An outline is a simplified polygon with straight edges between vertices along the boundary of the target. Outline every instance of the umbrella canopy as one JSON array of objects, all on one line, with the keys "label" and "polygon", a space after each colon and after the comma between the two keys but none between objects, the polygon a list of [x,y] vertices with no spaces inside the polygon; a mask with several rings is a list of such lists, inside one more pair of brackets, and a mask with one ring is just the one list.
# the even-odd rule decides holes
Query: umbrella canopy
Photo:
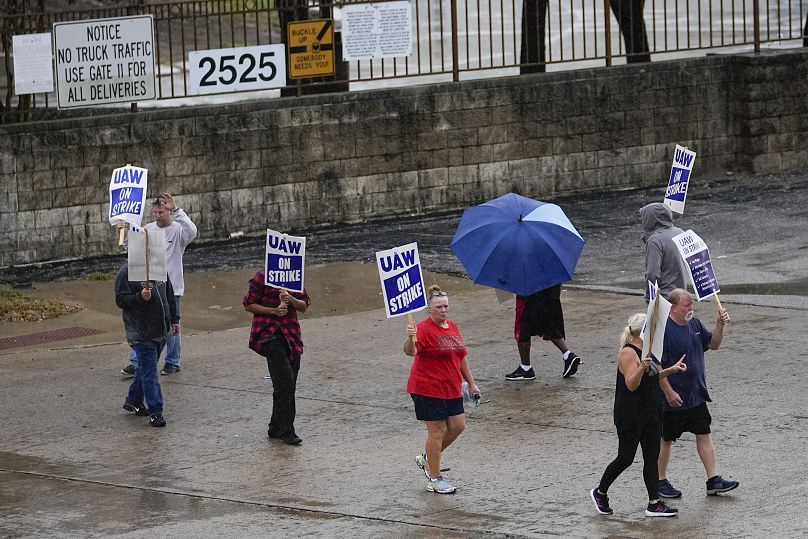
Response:
[{"label": "umbrella canopy", "polygon": [[584,245],[584,241],[559,206],[530,199],[510,192],[503,196],[475,207],[465,210],[451,245],[452,249],[475,283],[505,290],[524,296],[528,295],[572,279],[575,267]]}]

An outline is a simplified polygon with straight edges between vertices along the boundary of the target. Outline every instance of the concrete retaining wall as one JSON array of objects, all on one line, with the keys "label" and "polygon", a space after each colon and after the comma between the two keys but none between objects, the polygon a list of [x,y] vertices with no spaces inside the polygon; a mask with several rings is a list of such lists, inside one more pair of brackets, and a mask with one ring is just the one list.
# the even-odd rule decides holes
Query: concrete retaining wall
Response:
[{"label": "concrete retaining wall", "polygon": [[698,152],[694,175],[731,170],[761,173],[801,170],[808,166],[808,50],[795,50],[751,56],[724,56],[388,90],[271,100],[230,105],[181,108],[0,127],[0,266],[116,252],[116,235],[106,219],[111,169],[130,163],[150,169],[150,192],[171,191],[198,224],[201,239],[225,238],[232,232],[259,233],[267,227],[287,231],[310,226],[463,208],[513,190],[538,199],[579,192],[665,184],[676,142]]}]

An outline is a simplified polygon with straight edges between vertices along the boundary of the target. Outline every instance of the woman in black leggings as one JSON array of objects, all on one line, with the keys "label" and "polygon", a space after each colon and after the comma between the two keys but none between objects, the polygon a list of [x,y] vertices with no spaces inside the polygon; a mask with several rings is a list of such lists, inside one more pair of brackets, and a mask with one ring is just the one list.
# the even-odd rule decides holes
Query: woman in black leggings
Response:
[{"label": "woman in black leggings", "polygon": [[659,499],[657,462],[659,454],[661,434],[659,380],[672,374],[685,371],[684,356],[670,368],[660,369],[658,364],[649,357],[641,358],[643,342],[639,336],[646,319],[645,313],[637,313],[630,318],[621,335],[614,408],[614,418],[619,440],[618,456],[607,467],[597,488],[591,490],[590,495],[598,514],[612,514],[607,494],[608,489],[620,474],[632,464],[638,445],[643,449],[643,476],[650,501],[644,513],[648,516],[677,516],[678,510],[667,506]]}]

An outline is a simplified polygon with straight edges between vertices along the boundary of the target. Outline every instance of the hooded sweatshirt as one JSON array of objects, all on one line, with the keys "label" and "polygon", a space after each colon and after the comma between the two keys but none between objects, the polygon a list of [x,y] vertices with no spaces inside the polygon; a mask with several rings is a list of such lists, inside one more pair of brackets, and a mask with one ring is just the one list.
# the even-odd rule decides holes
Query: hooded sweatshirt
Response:
[{"label": "hooded sweatshirt", "polygon": [[122,315],[127,339],[130,343],[150,340],[157,341],[163,341],[172,329],[171,323],[179,323],[170,276],[166,282],[151,280],[152,295],[149,301],[144,300],[141,293],[145,283],[128,281],[128,264],[124,263],[118,272],[115,282],[116,303],[122,310]]},{"label": "hooded sweatshirt", "polygon": [[658,202],[649,204],[639,210],[643,229],[642,239],[646,244],[645,275],[644,287],[646,303],[649,299],[648,282],[657,282],[662,295],[667,296],[674,288],[686,288],[686,269],[683,261],[672,238],[683,232],[680,228],[673,226],[671,209],[665,204]]}]

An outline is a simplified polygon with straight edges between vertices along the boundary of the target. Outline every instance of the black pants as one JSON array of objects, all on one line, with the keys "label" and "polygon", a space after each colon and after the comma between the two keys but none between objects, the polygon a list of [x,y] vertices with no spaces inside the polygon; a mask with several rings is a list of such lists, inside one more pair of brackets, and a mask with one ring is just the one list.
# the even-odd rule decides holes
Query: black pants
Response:
[{"label": "black pants", "polygon": [[642,447],[643,459],[643,476],[650,501],[658,498],[658,487],[659,479],[657,466],[660,448],[661,426],[658,418],[654,418],[643,424],[620,425],[617,429],[619,442],[617,458],[609,464],[604,472],[598,488],[602,493],[606,493],[617,477],[631,465],[635,457],[638,445]]},{"label": "black pants", "polygon": [[273,383],[273,406],[271,418],[268,426],[270,432],[280,436],[295,433],[294,422],[296,413],[295,400],[296,382],[301,360],[290,361],[289,357],[290,353],[288,345],[283,337],[270,339],[263,347],[262,351],[267,360],[268,369]]}]

